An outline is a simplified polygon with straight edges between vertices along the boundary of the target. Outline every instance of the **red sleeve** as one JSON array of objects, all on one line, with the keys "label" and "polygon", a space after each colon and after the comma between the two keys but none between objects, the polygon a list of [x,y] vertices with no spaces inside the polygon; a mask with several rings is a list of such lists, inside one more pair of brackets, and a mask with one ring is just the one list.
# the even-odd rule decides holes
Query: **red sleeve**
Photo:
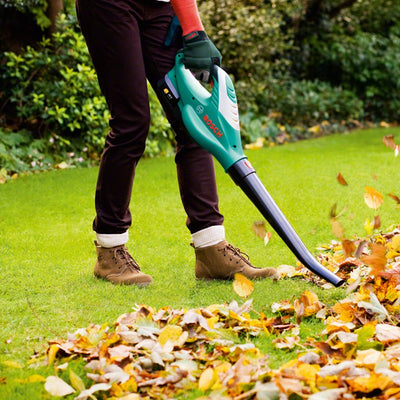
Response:
[{"label": "red sleeve", "polygon": [[193,31],[200,31],[204,30],[204,28],[199,15],[197,7],[196,0],[171,0],[172,7],[173,7],[175,12],[182,27],[183,33],[184,36]]}]

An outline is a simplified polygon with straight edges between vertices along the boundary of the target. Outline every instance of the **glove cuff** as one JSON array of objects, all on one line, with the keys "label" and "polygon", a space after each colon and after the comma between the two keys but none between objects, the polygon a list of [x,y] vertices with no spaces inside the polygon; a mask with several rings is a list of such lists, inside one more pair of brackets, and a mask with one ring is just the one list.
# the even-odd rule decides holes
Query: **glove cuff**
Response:
[{"label": "glove cuff", "polygon": [[208,40],[208,37],[205,31],[193,31],[188,34],[184,36],[183,37],[184,44],[193,43],[195,42],[204,40]]}]

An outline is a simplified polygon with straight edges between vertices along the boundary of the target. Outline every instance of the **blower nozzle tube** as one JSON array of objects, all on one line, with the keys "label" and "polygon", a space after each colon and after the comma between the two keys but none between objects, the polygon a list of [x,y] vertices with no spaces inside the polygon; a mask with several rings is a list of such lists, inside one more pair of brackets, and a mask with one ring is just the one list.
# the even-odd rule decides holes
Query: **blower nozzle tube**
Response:
[{"label": "blower nozzle tube", "polygon": [[244,192],[286,244],[301,263],[307,268],[320,277],[337,287],[341,286],[345,281],[340,278],[319,263],[308,250],[264,186],[258,177],[256,172],[247,159],[241,159],[231,166],[227,171],[233,180]]}]

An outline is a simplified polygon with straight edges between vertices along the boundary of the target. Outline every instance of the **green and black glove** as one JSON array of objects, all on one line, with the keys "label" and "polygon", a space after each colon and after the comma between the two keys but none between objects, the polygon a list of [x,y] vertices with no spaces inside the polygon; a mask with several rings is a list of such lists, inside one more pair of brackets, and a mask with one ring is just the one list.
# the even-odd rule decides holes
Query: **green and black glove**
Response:
[{"label": "green and black glove", "polygon": [[210,74],[212,66],[216,65],[220,66],[222,58],[221,54],[204,31],[193,31],[183,37],[183,45],[184,43],[183,51],[185,67],[189,69],[194,73],[195,77],[203,82],[209,83],[211,75]]}]

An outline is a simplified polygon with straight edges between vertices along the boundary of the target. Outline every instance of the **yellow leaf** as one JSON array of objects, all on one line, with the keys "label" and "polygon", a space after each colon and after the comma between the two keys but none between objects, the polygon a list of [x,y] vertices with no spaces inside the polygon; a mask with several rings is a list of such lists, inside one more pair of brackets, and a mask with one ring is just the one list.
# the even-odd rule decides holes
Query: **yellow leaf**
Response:
[{"label": "yellow leaf", "polygon": [[54,344],[50,346],[48,350],[48,365],[52,365],[54,361],[56,356],[59,349],[58,345]]},{"label": "yellow leaf", "polygon": [[316,376],[320,369],[320,366],[317,364],[309,364],[301,363],[297,368],[297,375],[298,375],[304,378],[309,382],[313,383],[316,379]]},{"label": "yellow leaf", "polygon": [[381,194],[373,188],[366,185],[365,190],[364,199],[367,206],[376,210],[380,207],[383,202],[383,198],[382,194]]},{"label": "yellow leaf", "polygon": [[248,149],[253,150],[262,148],[264,146],[265,138],[258,138],[256,141],[256,142],[248,144],[245,145],[245,149]]},{"label": "yellow leaf", "polygon": [[76,390],[80,392],[86,389],[84,384],[82,380],[74,371],[70,369],[69,371],[69,375],[71,384]]},{"label": "yellow leaf", "polygon": [[35,375],[32,375],[26,379],[27,383],[46,382],[45,381],[47,380],[42,376],[37,374],[33,374]]},{"label": "yellow leaf", "polygon": [[308,127],[308,131],[312,133],[317,134],[321,132],[321,129],[319,125],[314,125],[316,126],[313,126],[309,128]]},{"label": "yellow leaf", "polygon": [[399,250],[400,252],[400,234],[394,236],[390,244],[391,249],[398,252]]},{"label": "yellow leaf", "polygon": [[368,217],[364,223],[364,228],[366,232],[367,236],[371,236],[373,232],[374,223],[369,220],[369,218]]},{"label": "yellow leaf", "polygon": [[2,364],[10,368],[22,369],[22,365],[15,361],[7,360],[3,361],[2,360]]},{"label": "yellow leaf", "polygon": [[217,379],[217,376],[213,368],[207,368],[207,369],[203,371],[199,379],[199,389],[203,391],[207,391],[208,390],[213,386]]},{"label": "yellow leaf", "polygon": [[34,375],[32,375],[25,379],[17,379],[16,381],[22,384],[33,383],[41,382],[45,382],[46,380],[43,376],[36,374]]},{"label": "yellow leaf", "polygon": [[383,390],[387,387],[393,383],[389,377],[382,374],[378,374],[371,372],[370,376],[365,376],[353,378],[346,379],[346,381],[355,393],[356,392],[365,393],[369,393],[375,390]]},{"label": "yellow leaf", "polygon": [[163,346],[169,341],[174,344],[174,343],[178,342],[179,339],[183,331],[183,330],[180,326],[176,325],[168,325],[160,332],[159,337],[159,343]]},{"label": "yellow leaf", "polygon": [[234,291],[241,297],[245,297],[245,298],[251,295],[254,289],[254,286],[252,282],[243,275],[237,272],[234,276],[233,287]]},{"label": "yellow leaf", "polygon": [[68,168],[68,164],[64,161],[62,161],[62,162],[55,165],[55,168],[60,169],[66,169]]}]

